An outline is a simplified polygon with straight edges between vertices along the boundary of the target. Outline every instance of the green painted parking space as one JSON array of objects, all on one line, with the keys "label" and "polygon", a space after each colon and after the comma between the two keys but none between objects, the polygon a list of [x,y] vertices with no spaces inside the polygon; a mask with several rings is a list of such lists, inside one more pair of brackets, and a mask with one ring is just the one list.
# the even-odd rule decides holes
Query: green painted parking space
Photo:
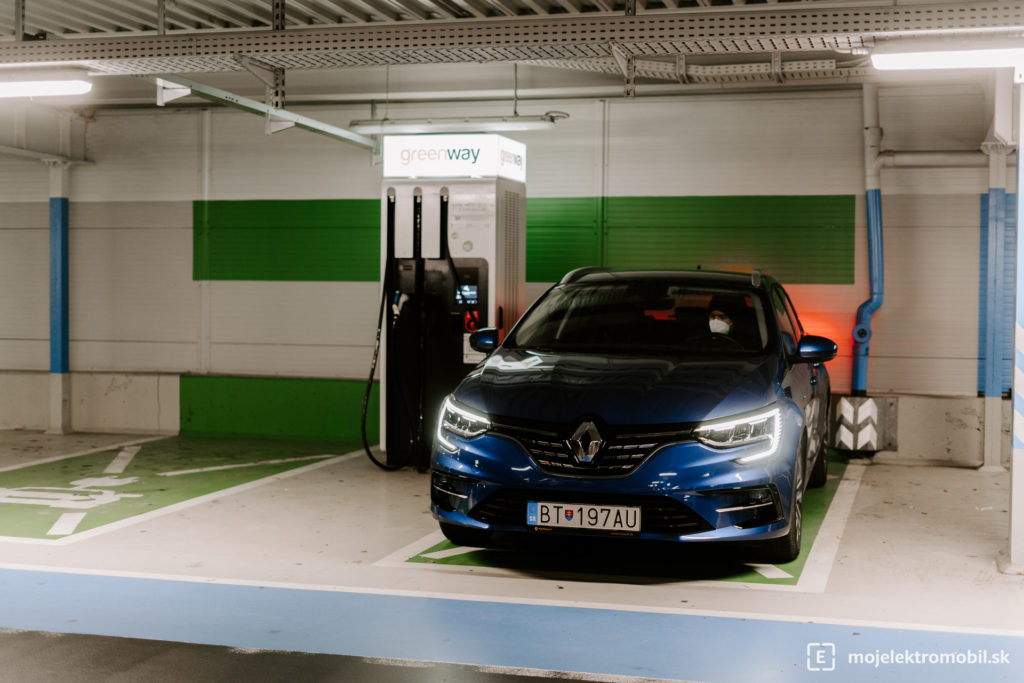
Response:
[{"label": "green painted parking space", "polygon": [[805,495],[802,551],[795,561],[778,565],[762,565],[748,564],[737,549],[723,549],[712,544],[645,547],[612,538],[597,542],[561,540],[542,544],[537,547],[491,549],[474,549],[461,547],[444,540],[409,557],[405,562],[472,568],[498,568],[539,576],[598,575],[642,582],[715,580],[719,581],[782,585],[796,585],[799,581],[812,548],[846,469],[846,462],[836,457],[829,457],[827,485],[818,489],[808,489]]},{"label": "green painted parking space", "polygon": [[126,522],[143,515],[162,511],[240,487],[255,486],[276,476],[323,465],[356,448],[354,443],[229,439],[201,437],[172,437],[48,460],[19,467],[0,470],[0,540],[66,541],[79,535]]}]

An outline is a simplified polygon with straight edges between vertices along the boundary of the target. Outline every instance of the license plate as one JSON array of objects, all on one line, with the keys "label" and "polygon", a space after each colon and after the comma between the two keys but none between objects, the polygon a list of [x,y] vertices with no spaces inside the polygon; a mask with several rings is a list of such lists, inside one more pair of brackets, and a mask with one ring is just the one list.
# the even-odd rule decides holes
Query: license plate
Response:
[{"label": "license plate", "polygon": [[606,531],[639,532],[641,521],[640,507],[614,506],[544,502],[527,502],[527,525],[533,526],[556,527]]}]

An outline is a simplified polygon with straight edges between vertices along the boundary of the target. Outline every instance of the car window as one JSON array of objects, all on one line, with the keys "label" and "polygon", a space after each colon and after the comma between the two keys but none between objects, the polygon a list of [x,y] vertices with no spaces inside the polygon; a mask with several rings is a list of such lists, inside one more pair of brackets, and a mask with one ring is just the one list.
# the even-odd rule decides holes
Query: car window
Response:
[{"label": "car window", "polygon": [[805,333],[801,323],[790,298],[787,292],[783,288],[779,287],[779,290],[782,294],[786,312],[788,316],[793,323],[796,331],[798,341]]},{"label": "car window", "polygon": [[[604,281],[596,283],[576,283],[555,287],[525,316],[507,341],[506,346],[539,350],[634,354],[651,353],[710,355],[728,355],[758,353],[765,349],[768,339],[766,315],[761,299],[749,290],[709,286],[695,286],[673,279],[646,279],[634,281]],[[711,323],[712,316],[722,322]]]},{"label": "car window", "polygon": [[772,287],[772,301],[784,345],[788,354],[795,353],[798,341],[801,335],[798,331],[799,327],[799,322],[792,310],[788,297],[780,287]]}]

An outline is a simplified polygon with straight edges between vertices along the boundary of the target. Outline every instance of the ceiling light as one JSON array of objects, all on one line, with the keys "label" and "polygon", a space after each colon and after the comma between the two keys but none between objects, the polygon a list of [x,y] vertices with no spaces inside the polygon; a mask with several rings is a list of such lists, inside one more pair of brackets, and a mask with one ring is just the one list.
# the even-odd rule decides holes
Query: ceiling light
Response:
[{"label": "ceiling light", "polygon": [[91,92],[92,84],[86,77],[84,72],[75,70],[63,71],[14,71],[7,73],[0,72],[0,98],[55,96],[79,95]]},{"label": "ceiling light", "polygon": [[1024,47],[999,47],[975,49],[921,49],[913,51],[897,51],[887,46],[882,46],[870,55],[874,68],[881,70],[924,69],[969,69],[1015,67],[1019,70],[1024,69]]},{"label": "ceiling light", "polygon": [[419,119],[375,119],[350,121],[349,130],[356,133],[367,135],[385,135],[396,134],[488,132],[527,131],[551,129],[556,121],[568,118],[568,113],[557,111],[549,111],[542,115],[429,118]]}]

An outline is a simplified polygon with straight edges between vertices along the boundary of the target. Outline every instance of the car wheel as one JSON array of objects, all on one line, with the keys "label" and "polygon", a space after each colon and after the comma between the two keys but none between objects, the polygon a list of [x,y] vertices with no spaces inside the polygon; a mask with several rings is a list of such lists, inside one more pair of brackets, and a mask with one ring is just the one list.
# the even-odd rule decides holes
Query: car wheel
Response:
[{"label": "car wheel", "polygon": [[770,564],[778,564],[790,562],[796,559],[800,553],[802,538],[802,527],[803,483],[805,442],[802,441],[794,472],[793,499],[790,518],[790,527],[788,532],[785,536],[763,542],[759,556],[760,561]]},{"label": "car wheel", "polygon": [[490,531],[483,530],[446,523],[439,523],[441,531],[448,540],[457,545],[473,547],[486,547],[491,535]]},{"label": "car wheel", "polygon": [[819,488],[825,485],[827,481],[827,450],[825,444],[822,443],[810,472],[808,479],[808,487],[813,488]]}]

